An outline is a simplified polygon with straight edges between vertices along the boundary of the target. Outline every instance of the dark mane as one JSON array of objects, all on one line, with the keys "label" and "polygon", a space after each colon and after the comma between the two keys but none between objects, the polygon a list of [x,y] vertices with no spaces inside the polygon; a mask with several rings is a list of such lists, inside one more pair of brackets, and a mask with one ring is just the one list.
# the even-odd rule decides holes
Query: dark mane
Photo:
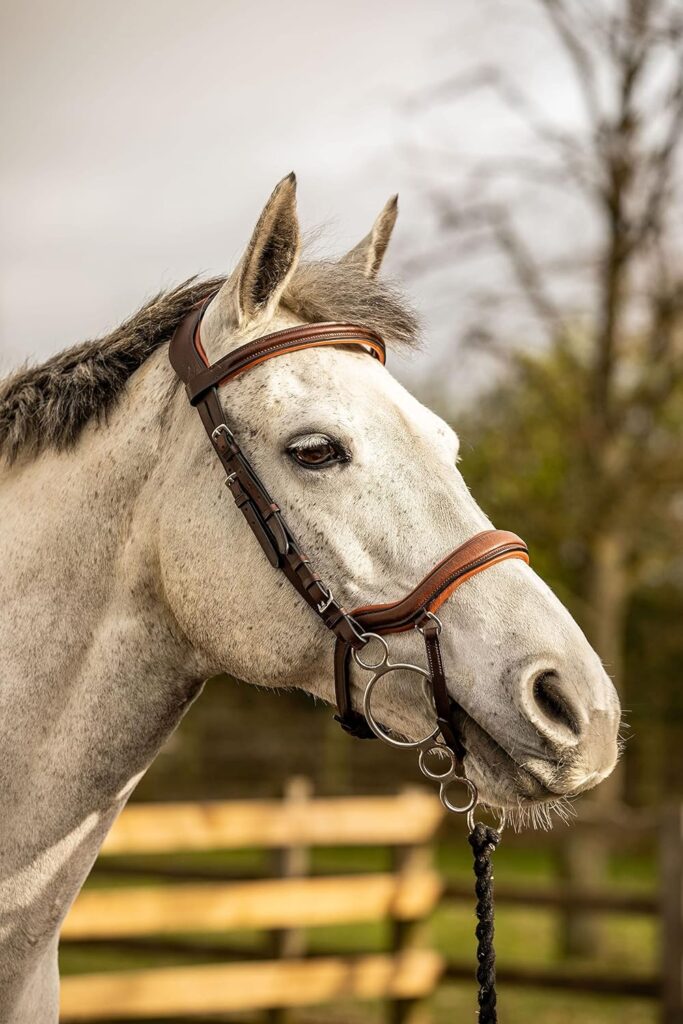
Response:
[{"label": "dark mane", "polygon": [[[35,455],[46,448],[63,449],[74,444],[88,421],[103,418],[125,388],[130,377],[158,347],[166,343],[187,311],[222,285],[224,277],[199,281],[193,277],[170,291],[159,293],[109,335],[69,348],[40,365],[22,368],[0,382],[0,452],[10,464],[21,454]],[[418,333],[417,318],[390,284],[366,278],[356,266],[335,262],[316,261],[300,264],[284,297],[283,304],[302,319],[311,322],[334,320],[361,323],[381,333],[389,343],[415,344]]]}]

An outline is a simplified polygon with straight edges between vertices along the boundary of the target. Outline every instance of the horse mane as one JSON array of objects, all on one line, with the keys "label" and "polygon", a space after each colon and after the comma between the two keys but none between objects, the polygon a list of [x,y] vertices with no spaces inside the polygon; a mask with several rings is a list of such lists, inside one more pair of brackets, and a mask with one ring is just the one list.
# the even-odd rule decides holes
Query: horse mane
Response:
[{"label": "horse mane", "polygon": [[[102,421],[127,386],[128,380],[156,349],[168,341],[188,310],[217,290],[224,281],[223,277],[199,280],[195,276],[176,287],[157,294],[110,334],[69,348],[37,366],[22,367],[0,382],[0,452],[9,464],[22,455],[33,457],[45,449],[65,450],[75,444],[87,423],[94,419]],[[283,296],[283,305],[306,322],[343,321],[360,323],[380,333],[389,342],[412,346],[418,339],[418,319],[391,283],[366,278],[359,267],[349,262],[313,261],[300,264]]]}]

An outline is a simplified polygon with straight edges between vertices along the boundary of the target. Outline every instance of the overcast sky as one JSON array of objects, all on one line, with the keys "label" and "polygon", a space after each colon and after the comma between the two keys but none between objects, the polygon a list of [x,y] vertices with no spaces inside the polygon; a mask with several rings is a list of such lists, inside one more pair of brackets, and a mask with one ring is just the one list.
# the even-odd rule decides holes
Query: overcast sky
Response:
[{"label": "overcast sky", "polygon": [[[506,142],[511,127],[496,120],[480,100],[461,105],[445,139],[441,124],[406,107],[405,100],[457,69],[470,67],[481,58],[507,64],[556,113],[572,118],[572,99],[557,63],[540,47],[529,1],[489,0],[347,0],[342,4],[232,0],[3,0],[0,33],[1,110],[0,115],[0,371],[105,331],[130,313],[148,294],[199,271],[224,272],[234,264],[274,183],[292,168],[297,172],[302,226],[327,225],[323,249],[341,251],[362,236],[389,194],[399,191],[401,212],[391,272],[411,248],[430,249],[436,232],[420,194],[420,183],[438,170],[417,154],[448,145],[449,152],[486,152]],[[442,275],[439,281],[404,281],[427,319],[435,359],[447,344],[457,286]]]}]

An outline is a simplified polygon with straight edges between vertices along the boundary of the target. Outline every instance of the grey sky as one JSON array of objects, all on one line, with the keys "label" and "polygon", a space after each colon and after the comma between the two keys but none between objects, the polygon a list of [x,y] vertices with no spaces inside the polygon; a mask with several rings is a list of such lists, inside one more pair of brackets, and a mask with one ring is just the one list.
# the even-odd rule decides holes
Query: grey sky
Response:
[{"label": "grey sky", "polygon": [[[572,114],[560,74],[536,44],[528,7],[479,0],[402,0],[342,3],[208,0],[118,0],[117,4],[96,0],[4,0],[0,60],[2,86],[0,178],[0,371],[102,332],[128,314],[149,293],[198,271],[225,271],[236,261],[270,188],[292,168],[297,171],[303,227],[328,224],[323,248],[340,251],[363,235],[389,193],[401,192],[401,212],[393,268],[410,247],[434,244],[434,229],[420,196],[418,181],[425,174],[409,145],[447,144],[452,151],[486,152],[505,141],[506,128],[489,117],[485,101],[474,101],[459,111],[447,138],[439,121],[405,111],[402,99],[483,55],[510,64],[540,96]],[[404,282],[427,317],[438,353],[448,339],[449,307],[458,295],[442,277],[438,282]]]}]

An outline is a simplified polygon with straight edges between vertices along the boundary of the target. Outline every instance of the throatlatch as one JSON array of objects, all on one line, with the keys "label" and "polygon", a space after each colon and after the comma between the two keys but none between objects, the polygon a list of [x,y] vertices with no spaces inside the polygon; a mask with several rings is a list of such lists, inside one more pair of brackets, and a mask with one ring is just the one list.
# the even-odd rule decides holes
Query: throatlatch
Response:
[{"label": "throatlatch", "polygon": [[[346,731],[359,738],[378,738],[393,746],[418,751],[418,767],[429,780],[438,784],[440,799],[448,811],[467,814],[477,878],[479,1024],[496,1024],[496,1011],[491,858],[500,834],[473,820],[478,796],[475,785],[463,774],[458,774],[465,754],[455,719],[456,706],[449,695],[440,647],[441,623],[435,612],[467,579],[509,558],[529,560],[526,544],[512,532],[487,529],[466,541],[439,562],[408,595],[392,603],[364,606],[347,612],[315,571],[227,422],[217,388],[268,359],[310,348],[332,345],[355,346],[385,364],[385,343],[373,330],[357,325],[341,323],[309,324],[270,334],[241,346],[210,365],[200,337],[201,320],[214,295],[210,296],[180,323],[170,344],[169,358],[199,416],[226,474],[226,485],[273,568],[281,570],[305,602],[335,636],[335,689],[338,712],[336,718]],[[402,740],[385,731],[372,712],[372,696],[379,681],[397,671],[418,675],[421,691],[434,714],[434,727],[428,735],[417,741]],[[391,663],[386,636],[416,628],[424,640],[428,668],[406,663]],[[373,673],[364,690],[362,711],[352,706],[350,671],[352,658],[360,669]],[[448,795],[455,784],[465,788],[467,800],[456,805]]]}]

